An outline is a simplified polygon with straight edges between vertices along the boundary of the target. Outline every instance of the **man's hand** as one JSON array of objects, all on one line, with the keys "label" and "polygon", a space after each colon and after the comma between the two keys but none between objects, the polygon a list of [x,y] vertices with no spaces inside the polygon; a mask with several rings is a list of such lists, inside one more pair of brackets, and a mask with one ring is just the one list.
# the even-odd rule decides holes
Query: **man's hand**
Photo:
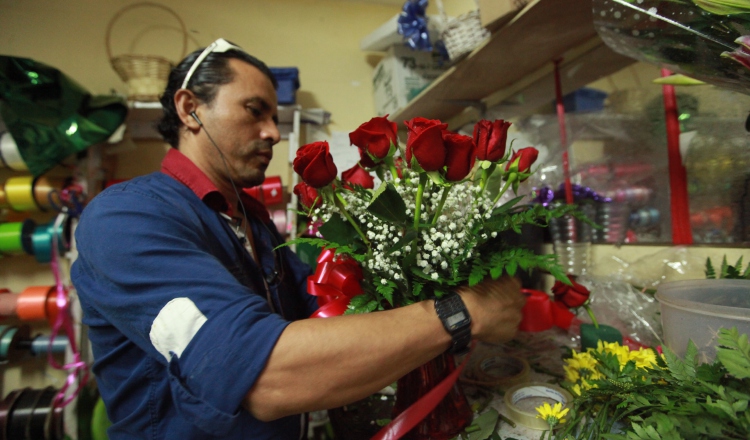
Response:
[{"label": "man's hand", "polygon": [[472,318],[472,337],[487,343],[495,344],[509,341],[514,337],[522,318],[521,311],[526,301],[525,297],[520,291],[520,282],[514,278],[505,276],[497,280],[487,280],[473,287],[465,287],[458,290]]}]

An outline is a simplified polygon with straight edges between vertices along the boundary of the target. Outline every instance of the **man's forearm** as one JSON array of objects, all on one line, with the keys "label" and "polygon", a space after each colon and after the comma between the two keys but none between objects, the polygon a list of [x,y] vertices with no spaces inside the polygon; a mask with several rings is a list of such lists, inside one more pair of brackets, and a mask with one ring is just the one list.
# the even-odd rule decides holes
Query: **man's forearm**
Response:
[{"label": "man's forearm", "polygon": [[264,370],[246,399],[245,405],[254,416],[262,420],[271,420],[287,415],[335,407],[361,399],[396,381],[400,377],[443,352],[450,346],[451,340],[434,311],[434,301],[425,301],[389,311],[366,314],[297,321],[290,324],[280,336]]}]

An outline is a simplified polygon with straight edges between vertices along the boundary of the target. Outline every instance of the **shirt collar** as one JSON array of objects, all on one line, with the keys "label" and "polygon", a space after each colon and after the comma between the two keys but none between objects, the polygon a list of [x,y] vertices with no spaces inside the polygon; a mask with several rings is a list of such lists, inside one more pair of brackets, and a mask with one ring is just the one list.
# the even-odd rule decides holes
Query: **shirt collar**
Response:
[{"label": "shirt collar", "polygon": [[[216,211],[226,213],[231,216],[233,212],[226,199],[204,172],[185,155],[175,148],[170,148],[161,164],[161,171],[190,188],[207,206]],[[263,204],[243,191],[240,191],[240,196],[248,215],[252,215],[266,222],[271,221],[267,210]]]}]

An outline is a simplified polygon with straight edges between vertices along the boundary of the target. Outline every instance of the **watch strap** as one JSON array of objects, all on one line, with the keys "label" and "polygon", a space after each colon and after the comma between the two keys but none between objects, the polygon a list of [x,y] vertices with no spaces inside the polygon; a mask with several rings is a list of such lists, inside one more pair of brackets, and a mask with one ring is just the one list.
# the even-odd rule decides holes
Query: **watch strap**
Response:
[{"label": "watch strap", "polygon": [[460,296],[456,292],[451,292],[435,300],[435,309],[446,331],[451,335],[452,343],[448,351],[450,354],[462,354],[468,351],[471,340],[471,318]]}]

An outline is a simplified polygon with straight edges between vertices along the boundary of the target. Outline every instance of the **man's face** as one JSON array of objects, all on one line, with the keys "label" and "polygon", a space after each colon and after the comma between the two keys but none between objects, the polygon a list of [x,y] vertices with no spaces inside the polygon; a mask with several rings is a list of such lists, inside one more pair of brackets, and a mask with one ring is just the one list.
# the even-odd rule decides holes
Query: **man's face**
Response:
[{"label": "man's face", "polygon": [[271,80],[255,67],[240,60],[230,58],[229,65],[235,73],[233,81],[218,87],[218,92],[210,105],[201,105],[201,120],[207,132],[214,140],[226,159],[226,168],[217,150],[207,138],[203,148],[204,158],[208,166],[208,172],[221,182],[228,183],[231,178],[237,186],[245,188],[259,185],[263,182],[266,170],[273,155],[272,146],[280,141],[277,112],[277,96]]}]

